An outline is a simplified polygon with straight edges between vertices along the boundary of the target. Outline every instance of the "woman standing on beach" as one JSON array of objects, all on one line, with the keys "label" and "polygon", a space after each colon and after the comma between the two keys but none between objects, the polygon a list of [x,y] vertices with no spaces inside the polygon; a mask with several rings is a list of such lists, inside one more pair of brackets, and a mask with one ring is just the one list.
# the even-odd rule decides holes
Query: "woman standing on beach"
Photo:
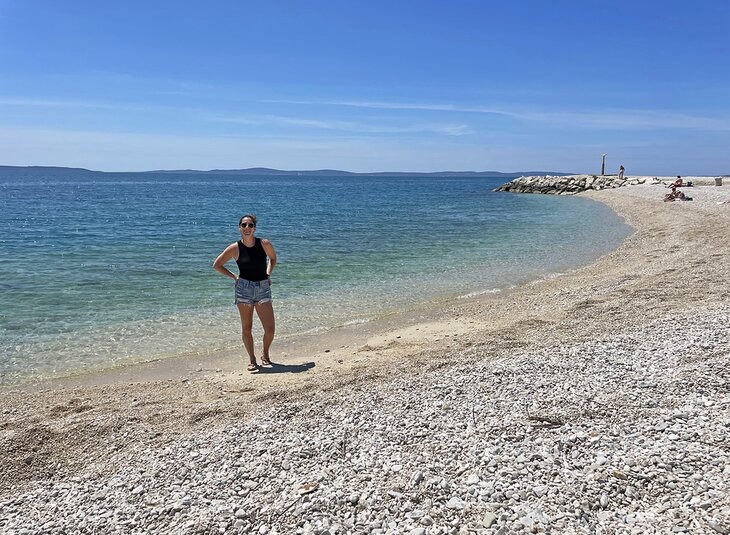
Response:
[{"label": "woman standing on beach", "polygon": [[[275,321],[272,302],[270,276],[276,264],[276,254],[273,246],[269,240],[254,237],[257,221],[256,216],[247,214],[240,218],[239,225],[241,240],[231,244],[215,259],[213,266],[215,270],[235,281],[235,303],[240,314],[243,342],[249,357],[248,371],[256,371],[258,367],[254,349],[254,343],[252,333],[253,313],[255,309],[264,330],[262,356],[261,361],[263,365],[271,365],[269,350],[275,334]],[[224,265],[232,259],[236,260],[240,275],[236,275],[227,269]]]}]

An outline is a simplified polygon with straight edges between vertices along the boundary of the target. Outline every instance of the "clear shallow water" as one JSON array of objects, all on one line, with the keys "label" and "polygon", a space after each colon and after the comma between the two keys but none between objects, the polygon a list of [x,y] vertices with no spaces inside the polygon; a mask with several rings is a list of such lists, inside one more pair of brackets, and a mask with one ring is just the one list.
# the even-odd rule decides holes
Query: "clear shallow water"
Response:
[{"label": "clear shallow water", "polygon": [[211,270],[212,261],[224,247],[238,239],[237,222],[241,214],[253,211],[260,215],[257,235],[272,240],[280,259],[273,278],[278,337],[321,330],[446,298],[491,291],[583,264],[618,246],[630,230],[606,207],[584,198],[491,193],[501,180],[480,178],[251,176],[146,174],[52,174],[0,170],[0,385],[82,370],[240,346],[237,313],[232,304],[232,282]]}]

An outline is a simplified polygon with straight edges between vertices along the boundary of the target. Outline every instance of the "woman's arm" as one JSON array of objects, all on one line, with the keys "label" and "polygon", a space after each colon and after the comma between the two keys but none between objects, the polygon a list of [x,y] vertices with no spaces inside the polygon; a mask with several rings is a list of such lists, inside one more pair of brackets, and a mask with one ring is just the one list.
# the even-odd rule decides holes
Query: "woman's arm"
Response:
[{"label": "woman's arm", "polygon": [[233,273],[225,267],[225,264],[236,257],[238,246],[237,242],[228,246],[215,260],[213,264],[213,268],[220,273],[225,276],[233,279],[234,281],[238,279],[238,276]]},{"label": "woman's arm", "polygon": [[276,264],[277,259],[275,250],[273,246],[269,240],[262,239],[262,245],[266,253],[269,260],[267,268],[267,276],[270,276],[273,271]]}]

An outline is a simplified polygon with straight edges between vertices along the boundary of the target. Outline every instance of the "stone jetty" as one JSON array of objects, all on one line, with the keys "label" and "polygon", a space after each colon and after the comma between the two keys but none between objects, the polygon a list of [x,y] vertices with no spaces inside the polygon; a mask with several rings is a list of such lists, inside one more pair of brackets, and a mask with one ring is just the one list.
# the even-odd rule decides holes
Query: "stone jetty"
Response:
[{"label": "stone jetty", "polygon": [[589,190],[599,190],[617,188],[626,185],[634,185],[643,183],[645,179],[621,179],[615,175],[600,176],[596,175],[585,175],[551,176],[525,176],[519,177],[498,187],[493,191],[505,191],[517,193],[530,193],[570,195]]}]

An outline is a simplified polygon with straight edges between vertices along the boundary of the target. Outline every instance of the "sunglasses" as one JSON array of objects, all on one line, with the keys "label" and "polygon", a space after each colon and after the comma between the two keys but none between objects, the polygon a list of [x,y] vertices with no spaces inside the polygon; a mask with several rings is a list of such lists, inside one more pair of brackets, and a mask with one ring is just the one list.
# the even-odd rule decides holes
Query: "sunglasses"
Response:
[{"label": "sunglasses", "polygon": [[256,226],[255,224],[251,223],[241,223],[239,226],[242,228],[255,228]]}]

